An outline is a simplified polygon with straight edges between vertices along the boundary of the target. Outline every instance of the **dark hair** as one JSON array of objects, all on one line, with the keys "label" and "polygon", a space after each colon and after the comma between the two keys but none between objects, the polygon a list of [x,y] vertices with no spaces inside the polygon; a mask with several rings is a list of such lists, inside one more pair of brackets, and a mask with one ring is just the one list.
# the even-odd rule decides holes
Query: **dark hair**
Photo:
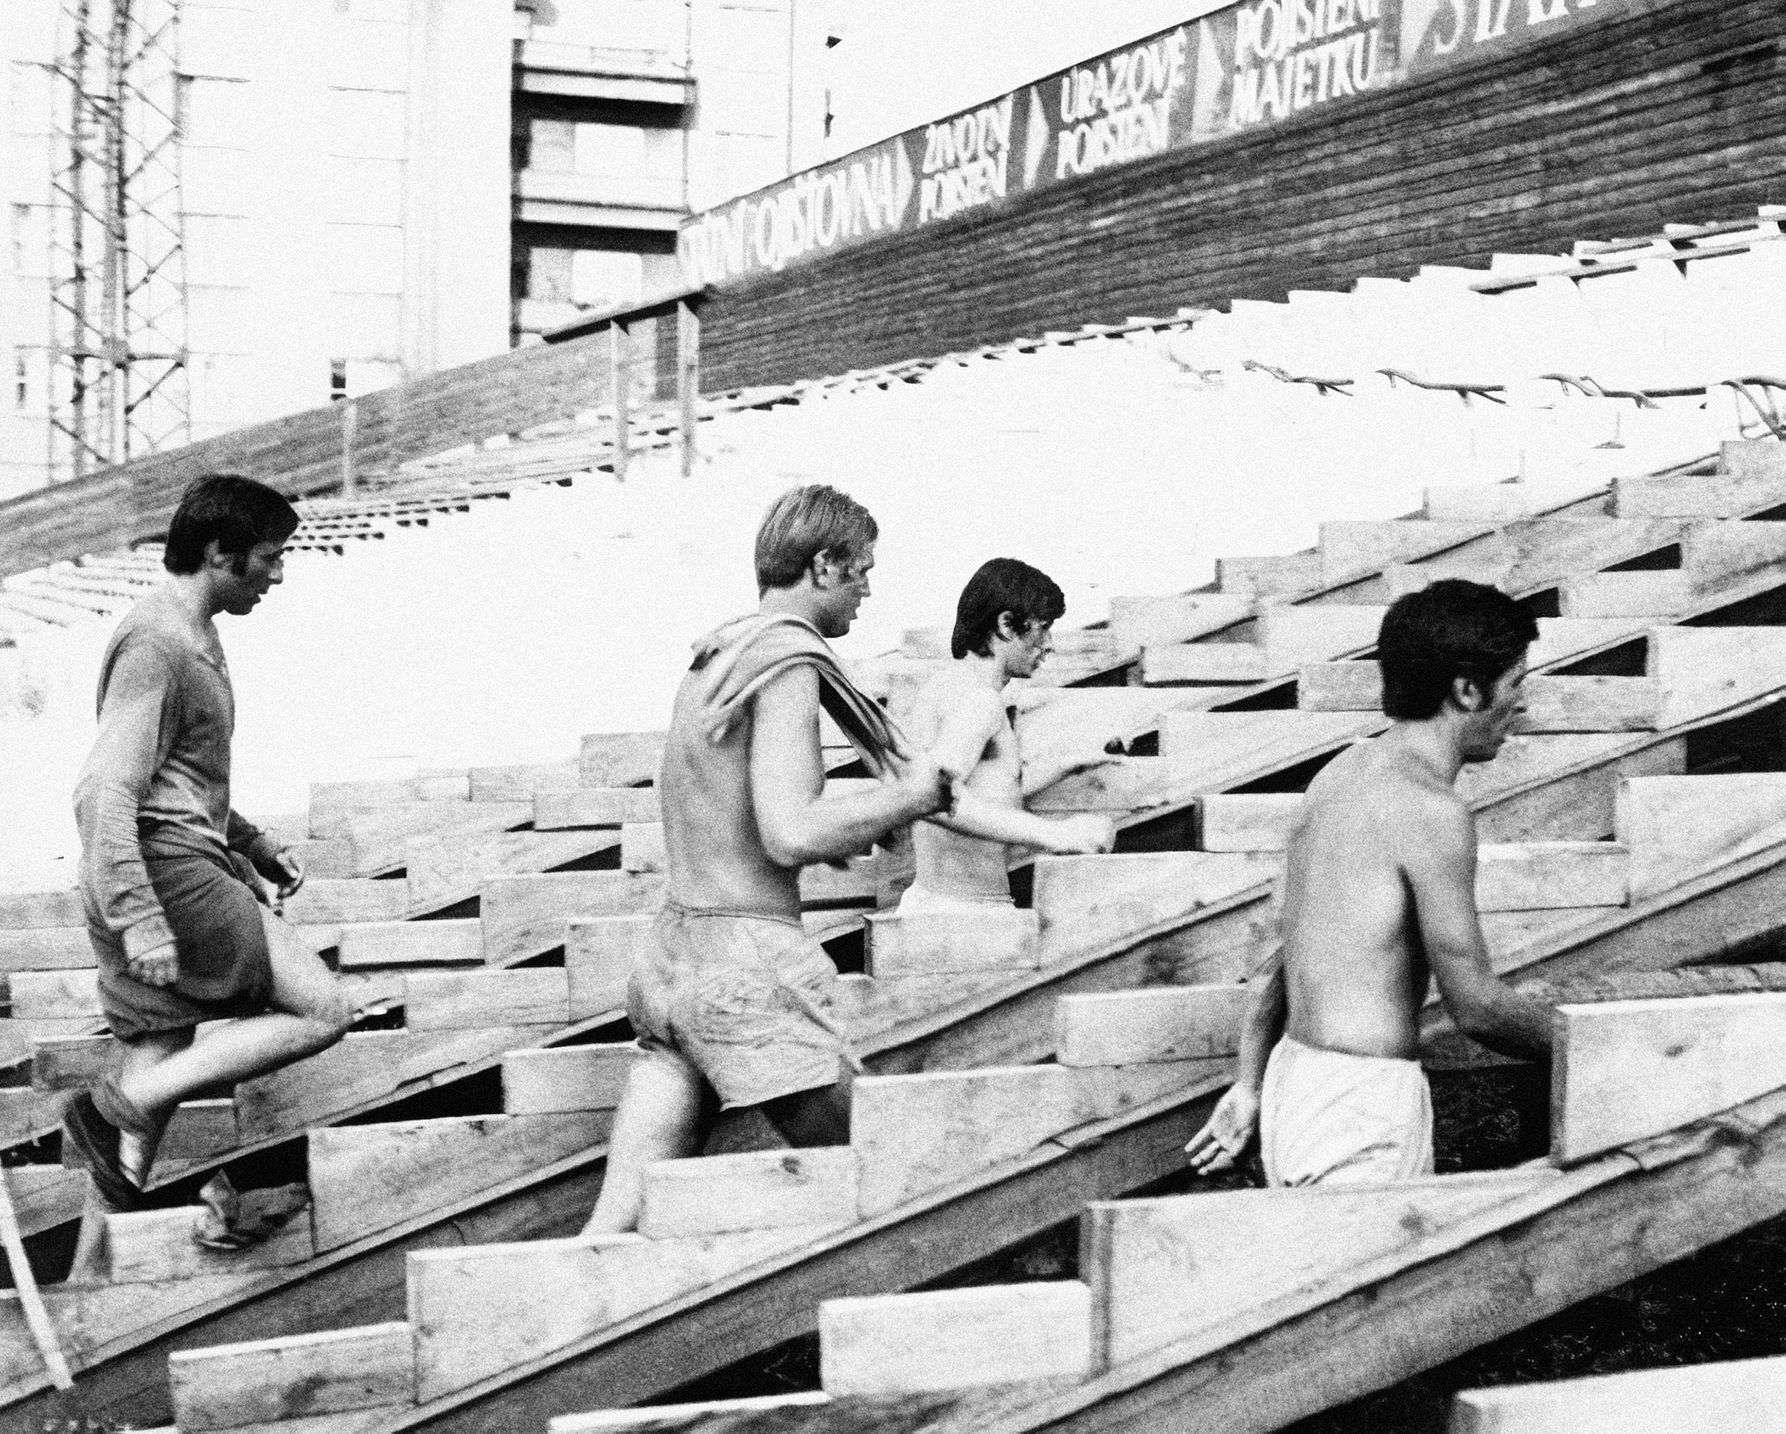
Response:
[{"label": "dark hair", "polygon": [[272,488],[237,474],[210,474],[195,480],[185,491],[169,526],[163,557],[164,567],[173,574],[190,574],[199,571],[207,544],[215,539],[221,553],[237,555],[239,572],[249,551],[259,543],[284,541],[297,529],[300,519],[291,504]]},{"label": "dark hair", "polygon": [[796,585],[815,557],[825,552],[843,561],[856,561],[878,537],[878,524],[864,507],[833,487],[814,484],[788,490],[773,503],[760,524],[755,543],[755,566],[759,592]]},{"label": "dark hair", "polygon": [[988,656],[990,641],[1002,613],[1010,611],[1020,631],[1033,623],[1052,623],[1065,612],[1064,594],[1053,580],[1033,566],[1012,558],[993,558],[982,565],[970,579],[959,597],[951,640],[951,654],[959,660],[970,652]]},{"label": "dark hair", "polygon": [[1485,694],[1516,663],[1539,634],[1535,618],[1514,599],[1492,587],[1459,579],[1444,579],[1398,599],[1389,607],[1380,627],[1377,652],[1383,680],[1383,712],[1392,719],[1428,719],[1439,711],[1457,678],[1472,680]]}]

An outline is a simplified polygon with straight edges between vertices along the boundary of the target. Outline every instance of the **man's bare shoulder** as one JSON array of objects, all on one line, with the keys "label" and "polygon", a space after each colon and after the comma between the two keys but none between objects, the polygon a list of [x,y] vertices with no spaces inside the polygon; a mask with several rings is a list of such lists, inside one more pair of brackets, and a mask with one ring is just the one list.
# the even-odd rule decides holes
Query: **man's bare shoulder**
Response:
[{"label": "man's bare shoulder", "polygon": [[936,673],[927,685],[926,695],[940,716],[1004,718],[1004,699],[1002,693],[977,680],[958,663],[952,663]]},{"label": "man's bare shoulder", "polygon": [[1447,784],[1380,741],[1360,742],[1333,759],[1312,781],[1307,791],[1307,808],[1310,815],[1342,809],[1362,815],[1418,840],[1473,835],[1473,818],[1467,803]]}]

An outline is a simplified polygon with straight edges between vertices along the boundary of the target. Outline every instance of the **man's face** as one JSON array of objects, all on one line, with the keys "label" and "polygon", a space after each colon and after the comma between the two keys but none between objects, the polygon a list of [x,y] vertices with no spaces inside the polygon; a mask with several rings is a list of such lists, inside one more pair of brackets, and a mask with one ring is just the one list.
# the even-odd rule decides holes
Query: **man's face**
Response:
[{"label": "man's face", "polygon": [[1497,755],[1518,718],[1525,710],[1523,684],[1527,674],[1528,663],[1523,657],[1493,684],[1482,707],[1469,715],[1464,726],[1464,759],[1471,762],[1489,761]]},{"label": "man's face", "polygon": [[1053,649],[1052,638],[1052,623],[1031,621],[1025,625],[1005,650],[1005,669],[1010,678],[1027,678],[1033,676]]},{"label": "man's face", "polygon": [[842,637],[850,630],[861,604],[871,593],[869,575],[875,561],[873,544],[868,544],[856,555],[827,554],[819,560],[824,574],[828,599],[817,625],[826,638]]},{"label": "man's face", "polygon": [[226,578],[221,587],[222,610],[235,615],[247,615],[271,587],[283,582],[283,559],[285,548],[283,540],[259,543],[243,554],[225,555],[228,564]]}]

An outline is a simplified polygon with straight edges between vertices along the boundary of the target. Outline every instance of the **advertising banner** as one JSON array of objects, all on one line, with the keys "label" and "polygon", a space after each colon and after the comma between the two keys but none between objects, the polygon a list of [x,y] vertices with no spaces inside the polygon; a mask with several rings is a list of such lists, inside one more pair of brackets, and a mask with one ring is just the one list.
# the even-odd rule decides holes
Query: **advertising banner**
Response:
[{"label": "advertising banner", "polygon": [[1465,61],[1543,38],[1624,9],[1631,0],[1244,0],[1025,86],[993,101],[914,129],[693,216],[682,225],[678,247],[690,285],[723,285],[785,268],[880,237],[909,231],[1172,149],[1251,131]]}]

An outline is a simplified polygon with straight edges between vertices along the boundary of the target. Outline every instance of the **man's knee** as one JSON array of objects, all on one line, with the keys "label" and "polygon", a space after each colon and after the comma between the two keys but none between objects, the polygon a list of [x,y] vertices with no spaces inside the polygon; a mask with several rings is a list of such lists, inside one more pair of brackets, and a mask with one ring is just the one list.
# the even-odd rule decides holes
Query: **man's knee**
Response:
[{"label": "man's knee", "polygon": [[324,1049],[340,1041],[348,1032],[354,1022],[354,1011],[344,986],[337,980],[333,980],[302,1008],[291,1013],[303,1021],[308,1028],[315,1049]]}]

